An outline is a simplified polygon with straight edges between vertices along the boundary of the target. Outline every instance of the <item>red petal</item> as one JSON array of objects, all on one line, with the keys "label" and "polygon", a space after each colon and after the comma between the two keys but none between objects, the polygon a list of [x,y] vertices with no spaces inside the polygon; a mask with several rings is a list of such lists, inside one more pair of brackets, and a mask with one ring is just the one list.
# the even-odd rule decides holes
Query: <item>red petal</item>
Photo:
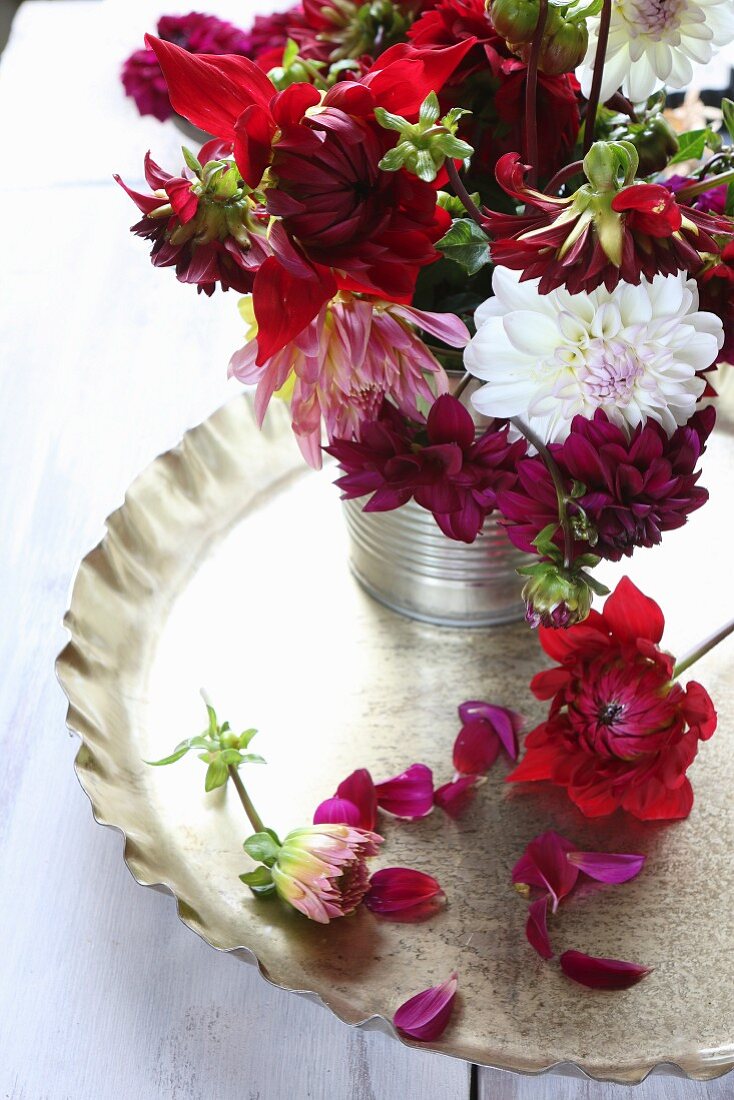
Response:
[{"label": "red petal", "polygon": [[626,575],[621,579],[612,593],[607,599],[602,612],[603,619],[616,638],[621,641],[634,642],[641,638],[657,644],[661,640],[664,628],[664,617],[662,611],[656,602],[642,593]]},{"label": "red petal", "polygon": [[547,925],[547,914],[549,897],[546,893],[528,906],[528,916],[526,924],[526,937],[533,948],[545,959],[553,958],[554,953],[550,942]]},{"label": "red petal", "polygon": [[517,736],[522,729],[525,723],[524,717],[516,711],[503,707],[480,701],[467,701],[458,708],[461,721],[465,723],[478,718],[483,719],[492,725],[496,734],[505,750],[512,760],[516,760],[518,755],[518,743]]},{"label": "red petal", "polygon": [[434,804],[438,806],[452,818],[460,817],[473,800],[478,786],[484,781],[483,777],[475,775],[465,775],[451,782],[446,783],[434,791]]},{"label": "red petal", "polygon": [[377,798],[373,781],[369,771],[364,768],[356,770],[340,783],[336,792],[337,797],[348,800],[357,807],[360,815],[360,827],[368,831],[374,831],[377,820]]},{"label": "red petal", "polygon": [[321,94],[312,84],[304,83],[295,83],[276,95],[270,105],[273,118],[278,127],[283,128],[296,125],[301,122],[306,111],[320,102]]},{"label": "red petal", "polygon": [[500,742],[492,726],[481,718],[466,722],[457,736],[453,748],[453,764],[456,771],[465,775],[476,775],[488,771],[497,759],[500,747]]},{"label": "red petal", "polygon": [[245,182],[254,189],[259,184],[272,156],[272,140],[276,130],[275,123],[267,110],[259,105],[251,105],[244,110],[235,123],[234,158]]},{"label": "red petal", "polygon": [[423,764],[418,763],[411,765],[404,773],[375,785],[378,804],[380,808],[399,817],[410,819],[426,816],[433,808],[433,782],[431,769]]},{"label": "red petal", "polygon": [[542,627],[538,631],[538,636],[543,649],[551,657],[555,660],[563,663],[570,658],[575,658],[577,654],[592,645],[598,646],[604,642],[604,638],[607,629],[600,614],[592,610],[584,623],[564,630]]},{"label": "red petal", "polygon": [[[347,798],[333,797],[322,802],[313,814],[313,824],[344,824],[367,829],[362,823],[362,819],[359,808]],[[373,831],[371,826],[368,831]]]},{"label": "red petal", "polygon": [[260,267],[254,280],[253,293],[254,310],[258,326],[258,352],[257,365],[261,365],[277,352],[281,350],[311,322],[323,306],[337,291],[332,275],[309,269],[311,278],[298,278],[283,266],[275,256],[269,256]]},{"label": "red petal", "polygon": [[399,1007],[393,1018],[393,1022],[397,1029],[411,1038],[423,1041],[435,1040],[441,1036],[447,1027],[452,1011],[458,984],[458,975],[454,971],[448,979],[439,985],[421,992],[410,998]]},{"label": "red petal", "polygon": [[715,732],[717,725],[717,714],[711,699],[704,687],[695,681],[690,681],[687,685],[685,690],[684,715],[689,726],[697,732],[700,740],[707,740]]},{"label": "red petal", "polygon": [[171,104],[177,112],[208,133],[229,141],[233,140],[235,122],[245,109],[253,103],[266,107],[275,92],[274,87],[263,71],[249,59],[238,55],[222,55],[192,54],[170,42],[146,34],[146,43],[155,53],[166,80]]},{"label": "red petal", "polygon": [[560,958],[561,968],[566,975],[573,980],[592,989],[615,990],[624,990],[636,984],[652,972],[652,968],[645,967],[637,964],[620,960],[590,956],[577,951],[565,951]]},{"label": "red petal", "polygon": [[395,113],[405,116],[416,115],[422,103],[431,91],[439,92],[464,57],[476,42],[476,38],[468,38],[449,47],[422,49],[406,44],[395,45],[384,52],[360,82],[372,92],[375,104]]},{"label": "red petal", "polygon": [[562,748],[551,744],[536,747],[527,748],[523,758],[513,771],[505,777],[505,782],[530,782],[552,779],[559,755],[563,752]]},{"label": "red petal", "polygon": [[429,901],[443,894],[441,886],[433,876],[413,869],[400,867],[391,867],[379,870],[370,877],[370,889],[364,899],[364,904],[373,912],[382,914],[403,911],[423,906]]}]

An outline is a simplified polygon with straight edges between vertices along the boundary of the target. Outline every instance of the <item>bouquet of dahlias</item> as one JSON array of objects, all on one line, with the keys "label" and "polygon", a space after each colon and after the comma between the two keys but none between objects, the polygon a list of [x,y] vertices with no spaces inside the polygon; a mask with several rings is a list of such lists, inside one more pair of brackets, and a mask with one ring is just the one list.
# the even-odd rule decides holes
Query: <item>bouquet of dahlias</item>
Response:
[{"label": "bouquet of dahlias", "polygon": [[[651,547],[707,500],[698,465],[715,421],[715,390],[707,373],[734,352],[734,151],[734,105],[724,99],[722,127],[676,134],[665,116],[665,89],[687,86],[694,69],[734,38],[734,0],[689,0],[684,4],[618,4],[608,0],[305,0],[287,13],[259,19],[247,33],[203,15],[164,20],[125,75],[127,90],[161,118],[171,107],[211,137],[197,153],[184,149],[185,167],[173,175],[146,156],[147,194],[125,188],[141,214],[132,231],[151,242],[153,261],[207,294],[232,287],[242,295],[248,340],[231,358],[231,374],[256,387],[255,407],[261,421],[274,394],[290,403],[292,427],[306,461],[318,467],[324,449],[340,463],[343,497],[364,498],[367,511],[398,509],[411,500],[432,513],[446,537],[472,543],[495,511],[512,543],[535,558],[524,570],[528,621],[535,625],[566,627],[587,617],[594,592],[604,591],[590,570],[602,559],[617,561],[640,546]],[[472,417],[460,398],[472,377],[474,384]],[[450,370],[467,372],[450,392]]]}]

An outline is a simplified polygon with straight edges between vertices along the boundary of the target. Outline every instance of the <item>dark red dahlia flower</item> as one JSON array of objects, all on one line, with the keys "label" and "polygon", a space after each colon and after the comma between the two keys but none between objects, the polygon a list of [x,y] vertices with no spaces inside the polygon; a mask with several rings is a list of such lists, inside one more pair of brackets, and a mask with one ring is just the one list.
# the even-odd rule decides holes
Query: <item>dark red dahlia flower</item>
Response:
[{"label": "dark red dahlia flower", "polygon": [[[508,194],[525,205],[525,211],[518,215],[488,211],[484,227],[492,240],[491,251],[493,262],[523,272],[522,279],[539,279],[539,293],[546,293],[563,286],[572,293],[590,292],[602,284],[611,291],[622,281],[637,285],[643,276],[650,281],[657,274],[669,275],[683,270],[695,275],[707,254],[719,255],[721,247],[716,237],[734,237],[734,221],[722,215],[715,215],[678,203],[669,189],[656,184],[632,183],[617,190],[609,170],[615,158],[629,155],[616,143],[596,143],[584,163],[589,182],[568,198],[551,197],[526,185],[525,180],[529,167],[521,164],[518,153],[509,153],[497,163],[497,180]],[[634,176],[634,166],[628,164],[628,178]]]},{"label": "dark red dahlia flower", "polygon": [[509,442],[506,428],[501,430],[490,429],[477,438],[471,416],[458,399],[444,394],[432,405],[425,427],[411,422],[388,403],[384,403],[379,419],[362,425],[359,442],[336,438],[325,451],[337,459],[345,475],[335,482],[343,490],[343,499],[353,499],[372,493],[364,511],[385,511],[400,507],[411,499],[432,513],[441,530],[450,538],[470,543],[476,539],[487,516],[495,509],[498,492],[514,483],[516,462],[525,452],[525,441]]},{"label": "dark red dahlia flower", "polygon": [[571,800],[588,817],[606,816],[621,808],[642,820],[686,818],[693,804],[693,790],[685,773],[697,754],[699,740],[707,740],[716,729],[716,712],[703,686],[691,680],[684,689],[674,678],[674,659],[659,648],[665,622],[658,604],[644,595],[625,576],[607,600],[602,613],[592,611],[585,622],[562,633],[540,627],[541,645],[559,666],[538,674],[530,685],[537,698],[552,701],[548,718],[525,738],[525,754],[520,764],[506,779],[510,782],[547,781],[565,788]]},{"label": "dark red dahlia flower", "polygon": [[405,40],[407,31],[416,15],[430,0],[357,0],[303,0],[301,17],[292,29],[291,35],[298,44],[300,56],[330,64],[348,59],[359,60],[377,58],[388,48]]},{"label": "dark red dahlia flower", "polygon": [[134,100],[139,113],[143,115],[151,115],[163,122],[173,114],[169,98],[166,81],[154,52],[147,48],[134,51],[127,59],[122,68],[121,79],[126,95]]},{"label": "dark red dahlia flower", "polygon": [[[634,430],[628,439],[622,429],[610,422],[603,410],[597,410],[592,421],[578,415],[565,442],[548,447],[565,481],[568,497],[567,507],[577,539],[576,553],[592,552],[608,560],[617,561],[639,546],[650,547],[659,544],[663,532],[683,526],[689,514],[702,506],[708,498],[707,490],[697,485],[701,470],[696,469],[715,421],[715,409],[710,406],[695,413],[687,425],[680,428],[669,438],[658,424],[649,420]],[[514,544],[527,553],[537,553],[532,541],[550,524],[558,523],[558,505],[554,485],[545,463],[537,454],[518,463],[516,484],[498,492],[498,506],[508,524],[507,532]],[[557,545],[562,548],[562,534],[557,535]]]},{"label": "dark red dahlia flower", "polygon": [[225,291],[231,287],[243,294],[252,290],[256,273],[271,253],[272,245],[267,236],[267,214],[252,199],[233,162],[222,158],[222,143],[215,140],[202,147],[200,154],[203,164],[195,176],[173,176],[163,170],[147,155],[145,161],[145,178],[153,193],[143,194],[129,189],[119,177],[115,177],[143,214],[143,219],[131,227],[132,232],[152,242],[151,258],[155,266],[174,267],[179,281],[197,284],[197,290],[211,296],[217,284]]},{"label": "dark red dahlia flower", "polygon": [[717,259],[704,265],[696,275],[700,298],[700,309],[716,314],[721,320],[724,328],[724,343],[719,352],[717,362],[724,363],[734,363],[734,242],[728,242]]}]

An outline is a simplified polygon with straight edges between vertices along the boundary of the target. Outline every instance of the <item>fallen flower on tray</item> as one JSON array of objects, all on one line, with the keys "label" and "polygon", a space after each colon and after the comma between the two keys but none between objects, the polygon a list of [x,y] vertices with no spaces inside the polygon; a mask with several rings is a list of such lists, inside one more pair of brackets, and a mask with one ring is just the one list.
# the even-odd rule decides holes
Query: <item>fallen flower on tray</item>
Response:
[{"label": "fallen flower on tray", "polygon": [[398,913],[408,913],[413,910],[424,912],[428,904],[446,897],[437,879],[430,875],[410,868],[398,867],[389,867],[376,871],[370,878],[369,889],[364,898],[364,905],[373,912],[383,915]]},{"label": "fallen flower on tray", "polygon": [[399,1007],[393,1018],[394,1025],[403,1034],[413,1039],[428,1041],[440,1038],[449,1023],[458,986],[458,974],[454,971],[445,981],[436,986],[423,991],[411,997]]},{"label": "fallen flower on tray", "polygon": [[518,758],[518,734],[524,724],[524,718],[514,710],[480,701],[468,701],[459,706],[459,715],[463,724],[454,744],[453,753],[453,762],[456,772],[465,775],[476,775],[491,769],[502,747],[512,761]]},{"label": "fallen flower on tray", "polygon": [[651,973],[653,969],[635,963],[607,958],[590,956],[578,951],[568,950],[560,956],[560,965],[565,975],[576,982],[596,990],[624,990],[638,983]]}]

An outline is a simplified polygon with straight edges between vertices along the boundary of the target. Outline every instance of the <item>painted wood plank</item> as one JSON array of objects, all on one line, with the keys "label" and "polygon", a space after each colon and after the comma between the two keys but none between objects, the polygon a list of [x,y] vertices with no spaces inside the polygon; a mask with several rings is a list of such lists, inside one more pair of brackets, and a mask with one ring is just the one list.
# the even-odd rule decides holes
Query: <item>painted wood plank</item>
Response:
[{"label": "painted wood plank", "polygon": [[734,1079],[731,1075],[711,1082],[694,1082],[671,1076],[653,1075],[640,1085],[633,1087],[552,1075],[530,1078],[488,1069],[479,1069],[479,1086],[477,1100],[730,1100],[734,1095]]}]

